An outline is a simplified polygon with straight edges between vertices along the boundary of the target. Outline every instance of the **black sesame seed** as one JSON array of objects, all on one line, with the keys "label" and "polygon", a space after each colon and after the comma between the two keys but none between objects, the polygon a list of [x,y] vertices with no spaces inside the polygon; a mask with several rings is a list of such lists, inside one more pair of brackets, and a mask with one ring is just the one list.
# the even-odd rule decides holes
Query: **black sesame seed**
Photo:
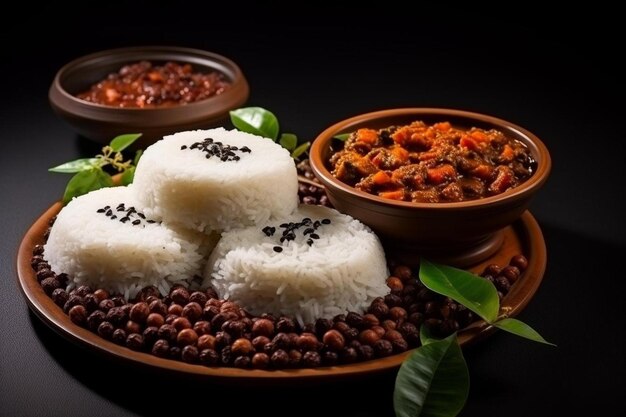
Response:
[{"label": "black sesame seed", "polygon": [[320,238],[318,234],[312,233],[310,236],[310,238],[314,239],[318,239]]},{"label": "black sesame seed", "polygon": [[186,145],[182,145],[180,149],[183,150],[187,149],[187,146]]},{"label": "black sesame seed", "polygon": [[105,214],[106,216],[110,216],[112,215],[112,211],[111,209],[107,209],[106,213]]},{"label": "black sesame seed", "polygon": [[327,225],[331,223],[331,220],[329,219],[324,219],[320,222],[323,224]]},{"label": "black sesame seed", "polygon": [[313,244],[313,240],[312,239],[309,239],[305,242],[310,246]]},{"label": "black sesame seed", "polygon": [[280,246],[274,246],[273,249],[275,252],[279,253],[283,251],[283,248]]},{"label": "black sesame seed", "polygon": [[309,234],[314,232],[315,229],[311,228],[307,228],[303,233],[305,235]]},{"label": "black sesame seed", "polygon": [[98,208],[97,213],[103,213],[107,210],[103,209],[99,209]]},{"label": "black sesame seed", "polygon": [[146,218],[144,214],[139,212],[137,214],[141,219],[145,219]]},{"label": "black sesame seed", "polygon": [[120,220],[120,222],[124,223],[130,220],[130,218],[128,217],[122,217]]},{"label": "black sesame seed", "polygon": [[316,229],[321,225],[320,221],[315,221],[313,224],[314,228]]},{"label": "black sesame seed", "polygon": [[116,215],[112,215],[110,218],[112,219],[110,220],[114,220],[118,218],[117,217]]},{"label": "black sesame seed", "polygon": [[104,207],[105,210],[109,210],[111,207],[108,205]]},{"label": "black sesame seed", "polygon": [[147,220],[147,223],[152,224],[157,222],[154,220]]},{"label": "black sesame seed", "polygon": [[132,223],[132,225],[139,225],[141,222],[141,220],[137,219],[138,220],[134,220]]}]

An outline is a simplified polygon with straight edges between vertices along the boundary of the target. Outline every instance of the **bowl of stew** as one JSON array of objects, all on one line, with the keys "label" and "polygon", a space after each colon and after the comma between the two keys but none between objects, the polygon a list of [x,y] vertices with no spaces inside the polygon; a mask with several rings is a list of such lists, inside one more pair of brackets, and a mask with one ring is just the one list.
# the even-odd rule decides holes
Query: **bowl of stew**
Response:
[{"label": "bowl of stew", "polygon": [[416,263],[423,256],[463,267],[478,263],[497,252],[502,244],[502,229],[515,222],[528,207],[532,199],[548,178],[552,162],[547,148],[537,136],[525,129],[510,122],[483,114],[457,110],[432,108],[401,108],[363,114],[338,122],[320,133],[311,146],[310,162],[313,172],[325,187],[329,199],[336,208],[370,226],[379,236],[386,247],[405,262]]},{"label": "bowl of stew", "polygon": [[249,88],[245,77],[238,65],[230,59],[212,52],[188,48],[165,46],[150,46],[107,50],[81,57],[67,64],[57,72],[49,91],[49,100],[53,110],[67,122],[81,135],[101,143],[107,143],[115,136],[125,133],[143,133],[137,146],[146,146],[168,134],[179,131],[219,126],[227,120],[229,111],[245,104],[249,94]]}]

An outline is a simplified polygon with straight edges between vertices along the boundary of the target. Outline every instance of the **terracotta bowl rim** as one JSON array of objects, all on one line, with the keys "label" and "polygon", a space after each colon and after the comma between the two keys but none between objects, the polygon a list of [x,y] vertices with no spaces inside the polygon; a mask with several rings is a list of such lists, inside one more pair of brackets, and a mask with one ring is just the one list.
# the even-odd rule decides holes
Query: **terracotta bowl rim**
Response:
[{"label": "terracotta bowl rim", "polygon": [[[361,200],[372,205],[385,206],[402,210],[435,210],[439,211],[456,210],[460,208],[480,208],[495,207],[510,203],[516,200],[530,197],[544,184],[548,177],[551,169],[551,158],[548,150],[544,143],[535,135],[522,127],[508,121],[488,115],[469,111],[446,108],[411,107],[388,109],[360,114],[340,121],[332,125],[320,133],[313,142],[310,151],[310,164],[314,173],[327,189],[349,194],[349,198]],[[446,116],[473,119],[478,122],[491,124],[500,130],[513,130],[531,144],[529,148],[539,163],[536,172],[525,182],[520,185],[501,194],[480,199],[455,202],[421,203],[398,201],[376,196],[357,189],[335,178],[328,170],[322,157],[325,150],[334,136],[342,133],[346,133],[349,128],[364,122],[391,117],[406,116],[441,116],[443,121]],[[534,146],[538,152],[534,152]]]}]

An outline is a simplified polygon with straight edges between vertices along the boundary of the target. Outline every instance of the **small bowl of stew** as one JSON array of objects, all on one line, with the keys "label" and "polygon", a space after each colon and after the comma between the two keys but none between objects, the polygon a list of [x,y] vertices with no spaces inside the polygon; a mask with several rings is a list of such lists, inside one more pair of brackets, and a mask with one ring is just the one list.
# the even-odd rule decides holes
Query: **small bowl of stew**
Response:
[{"label": "small bowl of stew", "polygon": [[401,108],[363,114],[338,122],[320,133],[311,146],[310,163],[313,172],[325,187],[329,199],[335,208],[367,224],[378,234],[385,246],[404,262],[417,263],[420,255],[462,267],[476,264],[496,253],[503,243],[502,229],[516,221],[528,207],[532,199],[548,178],[552,162],[547,148],[538,137],[525,129],[510,122],[490,116],[466,111],[431,108]]},{"label": "small bowl of stew", "polygon": [[241,70],[235,62],[223,56],[211,52],[188,48],[164,46],[150,46],[107,50],[81,57],[67,64],[57,72],[49,91],[49,98],[52,108],[81,135],[101,143],[107,143],[115,136],[125,133],[143,133],[137,146],[146,146],[168,134],[179,131],[219,126],[228,120],[228,112],[245,104],[249,94],[248,84]]}]

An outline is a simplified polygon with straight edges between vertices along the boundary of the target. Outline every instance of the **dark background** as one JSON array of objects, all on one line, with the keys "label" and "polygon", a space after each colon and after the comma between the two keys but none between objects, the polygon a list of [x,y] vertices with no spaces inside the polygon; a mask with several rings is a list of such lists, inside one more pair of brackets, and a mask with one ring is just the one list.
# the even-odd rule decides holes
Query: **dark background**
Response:
[{"label": "dark background", "polygon": [[618,42],[617,12],[607,9],[532,10],[519,3],[509,3],[501,9],[418,4],[411,11],[386,1],[376,9],[324,8],[319,3],[277,8],[269,1],[251,8],[241,4],[214,3],[207,9],[182,1],[167,7],[135,1],[133,7],[108,4],[63,9],[63,19],[51,18],[60,10],[57,4],[6,16],[1,29],[0,180],[0,415],[30,416],[191,414],[195,410],[204,413],[351,416],[392,416],[393,376],[308,387],[220,387],[207,382],[161,375],[109,361],[64,341],[30,313],[16,285],[15,259],[18,243],[31,223],[61,195],[68,177],[47,172],[47,168],[78,156],[90,156],[99,148],[80,138],[49,110],[46,93],[55,72],[65,63],[81,55],[113,47],[160,44],[195,47],[221,53],[238,62],[252,87],[249,104],[269,108],[279,117],[283,128],[308,139],[338,120],[367,111],[404,106],[450,107],[487,113],[522,125],[542,138],[553,155],[552,176],[530,208],[544,232],[548,248],[548,266],[543,285],[520,317],[559,347],[551,348],[499,333],[465,352],[471,375],[471,393],[462,416],[552,416],[577,411],[606,416],[624,413],[624,304],[620,295],[626,237],[623,175],[626,138],[621,127],[624,116],[624,75],[616,61],[624,46]]}]

